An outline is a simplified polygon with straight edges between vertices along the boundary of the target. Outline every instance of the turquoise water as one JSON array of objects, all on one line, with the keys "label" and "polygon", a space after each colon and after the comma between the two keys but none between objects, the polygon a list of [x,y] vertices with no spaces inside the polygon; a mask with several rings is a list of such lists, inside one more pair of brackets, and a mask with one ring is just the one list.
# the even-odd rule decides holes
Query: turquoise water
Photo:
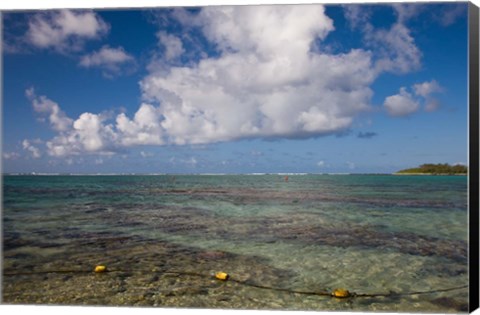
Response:
[{"label": "turquoise water", "polygon": [[[467,246],[467,178],[463,176],[320,175],[291,175],[287,181],[280,175],[166,175],[162,176],[3,176],[4,281],[3,296],[5,303],[122,305],[225,308],[418,312],[466,312],[468,292],[466,288],[421,294],[408,293],[440,290],[464,286],[468,283]],[[293,293],[285,291],[330,291],[336,288],[345,288],[358,294],[401,293],[393,296],[339,299],[323,296]],[[49,271],[88,270],[100,262],[118,271],[101,277],[87,273],[59,273]],[[227,271],[235,281],[220,282],[208,277],[211,272]],[[246,283],[282,289],[278,290],[250,286]],[[168,269],[186,273],[168,276]],[[194,277],[189,272],[207,275]]]}]

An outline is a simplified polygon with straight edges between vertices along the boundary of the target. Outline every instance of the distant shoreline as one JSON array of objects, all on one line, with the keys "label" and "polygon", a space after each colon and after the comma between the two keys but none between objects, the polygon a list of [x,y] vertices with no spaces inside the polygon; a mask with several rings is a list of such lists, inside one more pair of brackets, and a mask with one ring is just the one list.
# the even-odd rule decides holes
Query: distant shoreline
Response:
[{"label": "distant shoreline", "polygon": [[467,166],[458,164],[450,165],[446,163],[442,164],[441,163],[435,164],[429,163],[431,164],[423,164],[418,167],[401,170],[394,173],[394,175],[418,175],[422,176],[426,175],[431,176],[447,176],[458,175],[463,176],[468,175],[468,170]]}]

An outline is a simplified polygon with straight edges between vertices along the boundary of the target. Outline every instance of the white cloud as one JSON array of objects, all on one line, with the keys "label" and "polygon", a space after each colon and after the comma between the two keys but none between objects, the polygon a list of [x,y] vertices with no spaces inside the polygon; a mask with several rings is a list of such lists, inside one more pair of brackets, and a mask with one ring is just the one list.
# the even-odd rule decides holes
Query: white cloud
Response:
[{"label": "white cloud", "polygon": [[359,28],[363,32],[365,43],[374,50],[372,51],[377,59],[375,65],[376,71],[379,73],[383,72],[404,73],[419,69],[422,55],[421,52],[416,45],[409,29],[405,24],[408,19],[418,14],[420,6],[416,4],[395,4],[391,7],[395,12],[397,16],[397,20],[389,29],[375,28],[370,21],[370,12],[368,6],[354,5],[344,5],[344,15],[352,28]]},{"label": "white cloud", "polygon": [[78,137],[83,145],[86,151],[97,151],[105,146],[102,138],[101,131],[103,127],[101,123],[102,122],[101,118],[97,115],[89,113],[83,113],[74,123],[74,128]]},{"label": "white cloud", "polygon": [[[116,131],[120,134],[119,141],[123,146],[142,145],[160,145],[165,144],[164,136],[164,132],[161,125],[162,117],[158,107],[143,103],[135,114],[133,119],[130,119],[123,113],[117,116],[116,121]],[[178,128],[182,128],[182,126],[178,126]]]},{"label": "white cloud", "polygon": [[111,48],[107,45],[102,47],[99,51],[84,56],[81,60],[80,65],[87,67],[110,65],[122,63],[133,60],[132,56],[126,53],[122,47],[116,48]]},{"label": "white cloud", "polygon": [[62,11],[54,11],[47,13],[39,13],[33,16],[29,22],[28,29],[26,35],[26,39],[28,43],[39,48],[52,48],[60,52],[73,51],[81,49],[83,45],[84,40],[89,39],[96,39],[108,32],[109,26],[99,17],[94,12],[82,11],[60,10]]},{"label": "white cloud", "polygon": [[405,87],[402,87],[399,92],[399,94],[393,95],[386,98],[384,102],[384,106],[388,112],[392,116],[406,116],[415,112],[419,109],[419,102],[413,99],[411,94],[407,92]]},{"label": "white cloud", "polygon": [[386,71],[402,73],[406,73],[418,69],[421,64],[421,58],[422,54],[416,45],[413,38],[410,34],[410,30],[404,25],[400,23],[396,23],[388,30],[378,30],[371,34],[372,43],[380,52],[381,57],[377,62],[377,67],[378,71]]},{"label": "white cloud", "polygon": [[442,91],[444,89],[434,80],[416,84],[412,86],[414,93],[417,97],[415,97],[410,93],[408,93],[405,87],[401,87],[399,94],[393,95],[386,98],[384,102],[384,107],[391,116],[396,116],[400,117],[409,115],[417,111],[420,107],[420,102],[425,104],[424,111],[431,112],[437,110],[440,105],[439,101],[432,97],[431,95]]},{"label": "white cloud", "polygon": [[410,19],[418,15],[424,8],[425,7],[421,4],[417,3],[393,3],[392,5],[394,8],[396,12],[398,19],[399,23],[404,23],[408,21]]},{"label": "white cloud", "polygon": [[37,159],[41,157],[41,154],[39,149],[31,144],[29,140],[25,139],[22,141],[22,145],[23,149],[29,152],[33,158]]},{"label": "white cloud", "polygon": [[171,60],[178,57],[184,53],[185,51],[183,47],[182,41],[177,37],[173,35],[169,34],[164,31],[159,31],[157,35],[159,42],[165,49],[164,55],[166,60]]},{"label": "white cloud", "polygon": [[426,102],[425,111],[430,112],[437,110],[440,105],[439,101],[432,97],[431,95],[443,91],[443,88],[434,80],[413,85],[413,87],[415,94],[420,96],[424,98]]},{"label": "white cloud", "polygon": [[434,80],[433,80],[429,82],[424,82],[419,84],[415,84],[413,87],[416,95],[418,95],[422,96],[426,98],[431,94],[442,91],[442,89],[438,83]]},{"label": "white cloud", "polygon": [[79,65],[87,68],[96,67],[100,68],[104,70],[104,75],[108,76],[112,76],[120,74],[122,70],[122,66],[126,64],[132,64],[135,60],[133,56],[125,52],[125,50],[121,47],[115,48],[111,48],[108,46],[103,46],[100,50],[84,56],[81,59]]},{"label": "white cloud", "polygon": [[168,143],[189,144],[207,143],[253,137],[267,138],[274,137],[303,137],[332,134],[348,128],[357,114],[369,110],[369,103],[372,93],[369,87],[375,77],[372,67],[370,53],[362,50],[353,50],[346,54],[332,55],[311,52],[311,46],[315,40],[324,38],[333,28],[332,21],[325,15],[323,6],[311,6],[211,7],[203,9],[192,23],[201,27],[204,34],[221,52],[221,56],[213,58],[206,57],[191,67],[172,67],[167,71],[154,71],[140,83],[145,100],[161,103],[159,110],[163,118],[161,126],[168,136]]},{"label": "white cloud", "polygon": [[33,108],[35,112],[49,116],[48,117],[49,123],[53,130],[60,131],[64,131],[70,128],[72,124],[72,119],[68,118],[64,112],[60,109],[59,105],[51,100],[44,96],[37,96],[33,88],[26,89],[26,95],[32,103]]},{"label": "white cloud", "polygon": [[328,33],[334,29],[332,20],[325,15],[323,6],[310,6],[295,5],[291,6],[246,6],[214,7],[206,8],[200,12],[198,18],[204,33],[210,41],[216,43],[223,52],[233,51],[242,53],[254,51],[257,56],[271,59],[273,54],[279,53],[284,56],[302,54],[310,49],[311,41],[316,37],[323,39]]},{"label": "white cloud", "polygon": [[143,104],[132,119],[129,119],[123,112],[116,117],[116,124],[108,123],[108,116],[100,114],[86,113],[81,114],[74,122],[72,119],[67,129],[62,129],[54,138],[46,142],[49,155],[57,157],[84,154],[97,154],[110,155],[126,147],[134,145],[158,145],[165,144],[160,126],[160,117],[155,107],[147,104]]},{"label": "white cloud", "polygon": [[46,143],[50,155],[55,156],[60,156],[77,155],[83,153],[88,153],[111,154],[116,150],[116,141],[118,137],[111,124],[104,124],[105,118],[100,115],[89,113],[83,113],[73,124],[73,128],[63,133],[61,133]]},{"label": "white cloud", "polygon": [[[95,114],[86,112],[81,114],[76,120],[67,117],[58,104],[44,96],[36,96],[33,87],[26,91],[27,96],[31,101],[35,111],[47,115],[51,126],[58,134],[52,139],[46,142],[49,155],[58,157],[93,153],[98,154],[109,155],[126,147],[134,145],[158,145],[165,144],[161,122],[162,118],[157,107],[144,103],[135,114],[133,119],[129,119],[124,113],[117,115],[114,123],[108,123],[109,114]],[[24,144],[25,149],[32,147],[29,141]],[[33,149],[27,149],[34,153]]]},{"label": "white cloud", "polygon": [[344,14],[347,21],[352,29],[355,29],[360,27],[364,27],[367,25],[369,25],[370,13],[365,7],[364,5],[360,5],[351,3],[343,5]]},{"label": "white cloud", "polygon": [[[420,54],[407,27],[398,21],[386,30],[365,29],[365,36],[374,50],[354,49],[344,53],[334,54],[322,50],[322,42],[334,28],[332,20],[325,15],[322,5],[294,5],[290,6],[257,6],[205,7],[198,13],[188,13],[188,18],[176,11],[180,21],[202,33],[216,51],[213,56],[199,54],[196,59],[180,66],[174,61],[186,52],[179,37],[161,30],[157,35],[164,53],[152,53],[156,58],[163,56],[159,67],[151,66],[148,74],[140,83],[143,102],[133,116],[122,113],[113,118],[100,114],[84,113],[74,121],[66,116],[55,103],[45,98],[30,97],[43,104],[47,101],[56,105],[45,106],[43,111],[63,118],[64,125],[52,122],[59,134],[46,143],[50,155],[57,156],[77,155],[84,153],[111,154],[136,145],[195,145],[249,138],[302,138],[340,133],[349,129],[358,115],[371,110],[370,101],[373,94],[370,86],[382,71],[405,72],[416,68],[420,62]],[[121,63],[130,58],[122,49],[105,46],[100,51],[84,57],[80,64],[90,67]],[[392,116],[403,116],[418,110],[418,102],[402,87],[399,94],[387,97],[384,106]],[[198,162],[193,158],[182,162],[194,165]]]},{"label": "white cloud", "polygon": [[324,167],[325,165],[325,161],[321,160],[322,161],[318,161],[317,164],[318,167]]}]

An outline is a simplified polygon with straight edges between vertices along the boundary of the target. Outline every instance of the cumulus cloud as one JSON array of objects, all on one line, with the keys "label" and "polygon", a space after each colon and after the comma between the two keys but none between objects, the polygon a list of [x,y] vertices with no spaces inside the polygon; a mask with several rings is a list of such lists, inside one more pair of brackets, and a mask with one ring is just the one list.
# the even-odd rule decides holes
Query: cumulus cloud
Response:
[{"label": "cumulus cloud", "polygon": [[80,60],[80,65],[86,67],[105,66],[113,65],[130,61],[134,58],[131,55],[127,54],[122,47],[116,48],[111,48],[108,46],[103,46],[99,51],[85,56]]},{"label": "cumulus cloud", "polygon": [[431,80],[433,81],[425,82],[413,85],[414,90],[416,95],[419,95],[425,98],[429,97],[431,94],[442,91],[441,87],[436,80]]},{"label": "cumulus cloud", "polygon": [[41,157],[41,154],[39,149],[35,146],[31,144],[29,140],[26,139],[22,141],[22,145],[23,149],[29,152],[33,158],[37,159]]},{"label": "cumulus cloud", "polygon": [[[46,144],[49,154],[55,156],[77,155],[83,153],[110,154],[135,145],[195,145],[249,138],[302,138],[347,133],[358,115],[371,110],[370,101],[373,94],[370,86],[382,71],[407,72],[420,64],[420,54],[407,27],[399,20],[389,29],[364,31],[372,50],[356,49],[337,54],[322,50],[322,42],[334,29],[333,22],[325,13],[322,5],[295,5],[291,6],[256,6],[206,7],[194,13],[178,9],[170,18],[175,18],[189,30],[195,29],[189,36],[199,36],[212,48],[186,64],[179,64],[178,59],[186,54],[183,44],[186,35],[179,36],[163,31],[156,33],[163,53],[154,53],[155,58],[163,58],[161,67],[148,67],[149,74],[140,81],[143,102],[132,116],[124,112],[112,118],[102,114],[84,113],[75,120],[69,118],[53,105],[42,111],[64,118],[64,126],[56,129],[59,133]],[[403,116],[418,110],[418,101],[403,87],[398,94],[386,98],[384,106],[392,116]],[[108,60],[117,60],[113,64],[120,63],[128,59],[126,52],[106,46],[98,52],[84,57],[82,66],[104,66]],[[197,160],[192,158],[188,164],[195,165]],[[49,100],[35,97],[39,103]]]},{"label": "cumulus cloud", "polygon": [[332,134],[348,128],[358,113],[368,110],[372,92],[369,87],[375,76],[372,69],[370,52],[356,49],[344,54],[334,55],[311,52],[313,41],[324,39],[333,28],[332,20],[325,15],[323,6],[260,6],[256,7],[215,7],[205,8],[189,21],[199,27],[206,38],[215,45],[221,56],[201,58],[193,67],[172,67],[167,71],[153,72],[140,83],[144,98],[149,101],[159,103],[163,119],[161,125],[168,135],[170,144],[196,144],[255,137],[264,138],[287,137],[293,138]]},{"label": "cumulus cloud", "polygon": [[384,102],[384,107],[391,116],[398,116],[396,117],[406,116],[418,111],[421,103],[424,103],[424,111],[431,112],[438,109],[440,102],[431,96],[434,94],[443,91],[443,88],[434,80],[416,84],[412,85],[412,88],[414,95],[408,92],[406,87],[402,87],[398,94],[387,97]]},{"label": "cumulus cloud", "polygon": [[53,130],[60,131],[64,131],[70,128],[72,124],[72,119],[68,118],[64,112],[60,109],[59,105],[51,100],[44,96],[37,96],[35,93],[34,88],[30,88],[25,91],[27,97],[32,103],[34,111],[42,115],[48,116],[49,123]]},{"label": "cumulus cloud", "polygon": [[163,133],[160,123],[161,118],[157,107],[144,103],[130,120],[123,112],[116,116],[115,122],[110,122],[108,114],[83,113],[75,120],[67,117],[58,104],[44,96],[37,97],[32,87],[25,92],[27,96],[31,101],[35,111],[47,115],[52,129],[59,133],[53,138],[45,143],[50,156],[65,156],[94,153],[107,155],[112,154],[132,145],[158,145],[165,144]]},{"label": "cumulus cloud", "polygon": [[324,167],[325,165],[325,161],[321,160],[322,161],[318,161],[317,164],[318,167]]},{"label": "cumulus cloud", "polygon": [[325,15],[323,6],[260,6],[236,7],[221,7],[204,8],[198,16],[198,24],[202,25],[203,31],[207,38],[216,44],[222,52],[249,52],[254,51],[257,55],[267,58],[280,51],[282,55],[293,54],[302,54],[308,50],[313,39],[317,36],[322,39],[334,29],[332,20]]},{"label": "cumulus cloud", "polygon": [[[161,115],[160,109],[149,104],[143,103],[135,114],[133,119],[128,118],[125,113],[119,114],[116,118],[116,131],[121,134],[119,141],[123,146],[144,145],[160,145],[165,144],[164,135],[164,131],[161,125],[162,116]],[[182,128],[182,126],[177,126],[177,128]]]},{"label": "cumulus cloud", "polygon": [[82,11],[63,10],[59,11],[53,11],[46,13],[40,13],[36,14],[30,19],[27,32],[25,36],[27,42],[36,47],[46,49],[50,48],[62,52],[73,51],[80,50],[83,46],[84,41],[90,39],[97,39],[108,32],[109,26],[95,13],[88,11]]},{"label": "cumulus cloud", "polygon": [[110,77],[121,73],[124,65],[132,64],[135,60],[133,56],[125,52],[124,47],[112,48],[107,45],[101,48],[100,50],[87,55],[84,55],[81,59],[79,63],[80,66],[88,68],[95,67],[103,69],[104,75]]},{"label": "cumulus cloud", "polygon": [[80,117],[73,122],[73,126],[70,130],[61,133],[46,143],[48,149],[48,153],[53,156],[61,156],[76,155],[86,153],[111,154],[117,150],[116,142],[118,138],[118,136],[111,124],[105,124],[105,116],[89,113],[82,113]]},{"label": "cumulus cloud", "polygon": [[401,87],[398,94],[387,97],[384,102],[384,106],[389,114],[392,116],[397,116],[397,117],[410,115],[415,112],[419,109],[419,105],[418,101],[413,98],[412,94],[408,93],[405,87]]},{"label": "cumulus cloud", "polygon": [[432,97],[432,94],[438,93],[443,91],[443,88],[434,80],[431,81],[413,85],[413,87],[415,94],[420,96],[424,98],[426,103],[425,107],[425,111],[430,112],[434,111],[438,109],[440,105],[439,101],[436,98]]}]

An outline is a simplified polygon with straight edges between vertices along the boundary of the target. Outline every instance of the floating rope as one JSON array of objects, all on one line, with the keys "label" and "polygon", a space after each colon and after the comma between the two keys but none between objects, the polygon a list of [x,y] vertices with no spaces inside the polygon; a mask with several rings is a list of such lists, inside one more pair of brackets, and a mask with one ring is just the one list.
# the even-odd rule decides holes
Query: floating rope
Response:
[{"label": "floating rope", "polygon": [[208,278],[214,278],[221,281],[227,281],[256,288],[296,294],[308,295],[327,296],[338,298],[365,298],[384,297],[407,296],[427,294],[432,294],[457,290],[468,288],[468,285],[459,286],[450,288],[425,291],[419,291],[399,293],[391,291],[387,293],[359,293],[351,292],[345,289],[336,289],[332,291],[323,290],[321,291],[305,291],[274,287],[263,285],[246,280],[244,281],[233,278],[228,274],[224,272],[218,272],[213,275],[207,275],[202,273],[181,271],[169,270],[152,270],[146,271],[138,270],[129,270],[111,269],[101,265],[95,267],[94,270],[51,270],[24,272],[3,273],[3,276],[17,276],[42,274],[59,273],[63,274],[68,273],[75,273],[86,274],[94,272],[95,273],[113,273],[117,272],[124,273],[138,272],[170,274],[201,277]]}]

